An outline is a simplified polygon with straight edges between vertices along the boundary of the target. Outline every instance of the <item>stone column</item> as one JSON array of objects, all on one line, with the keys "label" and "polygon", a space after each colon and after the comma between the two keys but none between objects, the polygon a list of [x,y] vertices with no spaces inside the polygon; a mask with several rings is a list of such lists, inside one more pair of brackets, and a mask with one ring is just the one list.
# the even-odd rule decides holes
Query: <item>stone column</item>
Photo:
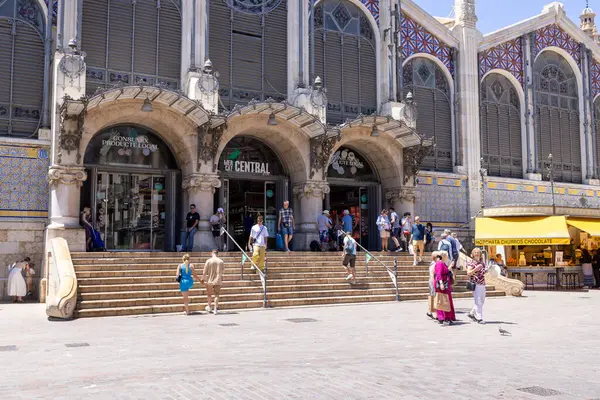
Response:
[{"label": "stone column", "polygon": [[293,246],[295,250],[308,249],[312,240],[318,239],[316,224],[316,218],[320,215],[323,210],[323,201],[326,194],[330,192],[329,184],[325,181],[315,180],[308,180],[293,185],[293,194],[299,201],[300,207],[295,213],[295,217],[296,233],[293,240],[294,242]]},{"label": "stone column", "polygon": [[480,180],[479,170],[481,157],[479,127],[479,85],[478,62],[478,46],[482,39],[482,35],[476,28],[477,17],[475,11],[475,0],[455,0],[456,22],[454,32],[460,41],[460,50],[458,54],[460,68],[457,72],[459,76],[458,101],[460,109],[460,123],[462,135],[461,143],[457,143],[462,149],[464,167],[468,176],[469,184],[468,194],[469,198],[469,215],[474,217],[481,209],[481,199],[479,194]]},{"label": "stone column", "polygon": [[194,203],[201,219],[199,223],[199,227],[194,238],[194,246],[193,251],[209,251],[215,246],[210,228],[209,219],[214,212],[214,196],[215,190],[221,186],[221,181],[217,174],[205,174],[195,173],[187,176],[183,179],[182,187],[187,192],[188,202],[187,206]]}]

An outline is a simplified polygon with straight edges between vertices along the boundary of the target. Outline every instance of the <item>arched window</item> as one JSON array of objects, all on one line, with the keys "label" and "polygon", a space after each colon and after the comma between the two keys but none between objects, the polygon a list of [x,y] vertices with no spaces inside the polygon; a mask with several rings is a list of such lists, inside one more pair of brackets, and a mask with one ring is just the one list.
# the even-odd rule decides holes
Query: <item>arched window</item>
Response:
[{"label": "arched window", "polygon": [[82,33],[82,50],[86,52],[87,76],[86,93],[92,94],[100,87],[109,87],[119,84],[162,84],[174,89],[179,87],[181,59],[181,17],[179,0],[146,0],[142,1],[120,0],[83,0]]},{"label": "arched window", "polygon": [[223,106],[230,108],[237,104],[245,104],[254,99],[265,100],[270,97],[278,101],[287,99],[287,0],[208,0],[209,4],[209,47],[208,58],[213,62],[214,70],[219,73],[220,97]]},{"label": "arched window", "polygon": [[452,123],[450,101],[450,87],[443,72],[437,64],[431,60],[424,58],[414,58],[406,63],[403,70],[404,88],[405,96],[412,91],[420,115],[417,121],[417,131],[422,135],[429,138],[434,138],[436,146],[433,155],[426,157],[421,167],[424,170],[432,170],[448,172],[452,172],[453,168],[452,161]]},{"label": "arched window", "polygon": [[27,1],[9,0],[0,2],[0,135],[28,137],[36,135],[41,119],[44,88],[44,28],[45,24],[41,8],[36,1]]},{"label": "arched window", "polygon": [[376,68],[375,37],[373,30],[367,17],[360,9],[348,1],[340,0],[324,0],[315,6],[314,15],[315,36],[314,41],[314,54],[315,74],[322,78],[324,86],[327,90],[328,103],[327,122],[333,124],[354,118],[359,114],[370,115],[377,111],[376,84],[377,73]]},{"label": "arched window", "polygon": [[522,178],[522,145],[521,134],[520,103],[517,92],[511,82],[505,77],[499,74],[489,74],[481,84],[480,111],[481,153],[487,165],[489,175],[505,177]]},{"label": "arched window", "polygon": [[[582,164],[581,159],[579,109],[577,82],[573,71],[565,59],[556,53],[548,51],[541,54],[535,62],[534,67],[534,87],[536,98],[536,139],[538,151],[538,161],[540,166],[544,166],[547,162],[548,155],[552,153],[555,167],[553,179],[560,181],[578,183],[582,182]],[[548,179],[545,167],[540,171],[544,179]]]}]

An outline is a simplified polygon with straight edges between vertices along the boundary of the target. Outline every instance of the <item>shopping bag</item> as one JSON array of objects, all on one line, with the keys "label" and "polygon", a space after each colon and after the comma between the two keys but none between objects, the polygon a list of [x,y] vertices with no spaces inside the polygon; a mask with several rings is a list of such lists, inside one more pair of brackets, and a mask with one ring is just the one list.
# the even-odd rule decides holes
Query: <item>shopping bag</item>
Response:
[{"label": "shopping bag", "polygon": [[411,244],[410,243],[408,247],[409,253],[410,255],[414,255],[414,246]]},{"label": "shopping bag", "polygon": [[449,298],[448,294],[437,292],[434,299],[434,308],[437,310],[446,312],[450,312],[451,310]]},{"label": "shopping bag", "polygon": [[279,250],[283,250],[284,248],[284,243],[282,235],[278,233],[276,237],[276,249]]}]

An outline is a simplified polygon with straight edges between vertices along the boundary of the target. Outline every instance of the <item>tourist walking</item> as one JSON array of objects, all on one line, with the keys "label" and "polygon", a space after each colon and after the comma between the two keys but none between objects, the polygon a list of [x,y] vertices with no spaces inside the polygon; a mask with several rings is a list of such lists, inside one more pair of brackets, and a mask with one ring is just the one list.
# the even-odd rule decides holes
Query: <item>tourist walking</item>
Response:
[{"label": "tourist walking", "polygon": [[448,236],[445,232],[440,235],[440,240],[438,243],[438,251],[445,251],[448,255],[448,265],[451,266],[453,260],[452,255],[452,246],[449,240],[448,241]]},{"label": "tourist walking", "polygon": [[266,250],[268,235],[269,237],[268,230],[265,225],[264,227],[263,220],[263,216],[259,215],[257,218],[257,223],[252,227],[248,245],[249,248],[252,248],[252,260],[255,265],[262,271],[264,271],[265,260],[266,256]]},{"label": "tourist walking", "polygon": [[194,266],[190,262],[190,258],[189,254],[184,254],[182,258],[182,263],[177,266],[176,280],[179,284],[181,293],[183,298],[184,308],[184,312],[186,315],[190,315],[189,302],[189,291],[192,287],[194,282],[194,278],[198,281],[200,280],[194,270]]},{"label": "tourist walking", "polygon": [[390,222],[388,215],[388,211],[384,208],[378,218],[376,223],[378,227],[381,239],[382,245],[382,251],[384,252],[388,251],[388,244],[390,236],[391,231],[391,227]]},{"label": "tourist walking", "polygon": [[193,251],[194,243],[194,236],[198,229],[198,225],[200,220],[200,216],[196,209],[195,204],[190,204],[190,212],[187,213],[186,218],[186,230],[182,247],[182,251]]},{"label": "tourist walking", "polygon": [[7,287],[8,296],[13,297],[13,303],[18,303],[16,302],[23,303],[23,297],[27,295],[27,287],[26,282],[23,276],[22,272],[27,270],[29,266],[30,259],[28,257],[21,261],[13,264],[10,268],[8,276],[8,289]]},{"label": "tourist walking", "polygon": [[486,295],[485,277],[486,267],[482,255],[482,251],[478,248],[474,248],[471,253],[471,259],[467,264],[467,273],[470,282],[475,284],[475,287],[473,291],[474,301],[474,305],[468,315],[473,320],[481,324],[485,323],[483,319],[483,307]]},{"label": "tourist walking", "polygon": [[445,232],[448,242],[450,242],[451,246],[451,252],[449,255],[449,257],[451,261],[451,267],[452,269],[457,268],[459,262],[459,258],[458,241],[452,236],[452,232],[446,228]]},{"label": "tourist walking", "polygon": [[452,324],[456,319],[452,296],[452,273],[444,260],[444,254],[440,251],[437,255],[434,269],[435,289],[435,293],[434,306],[437,311],[437,319],[440,324]]},{"label": "tourist walking", "polygon": [[[207,292],[207,305],[205,309],[208,313],[212,312],[215,316],[218,312],[218,306],[224,270],[224,261],[218,257],[218,250],[212,250],[212,255],[205,263],[202,276],[200,282],[206,286]],[[211,306],[213,294],[214,294],[214,306]]]},{"label": "tourist walking", "polygon": [[402,241],[405,242],[404,251],[407,252],[409,251],[410,238],[410,234],[412,227],[412,220],[411,213],[409,212],[405,212],[401,221]]},{"label": "tourist walking", "polygon": [[290,251],[289,244],[293,237],[295,229],[295,223],[293,214],[293,210],[289,206],[289,201],[285,200],[282,207],[279,212],[278,227],[281,233],[284,237],[284,241],[285,251],[288,252]]},{"label": "tourist walking", "polygon": [[329,237],[329,231],[332,227],[332,222],[330,218],[330,214],[328,210],[324,210],[321,215],[318,215],[316,223],[320,241],[321,251],[325,251],[328,249]]},{"label": "tourist walking", "polygon": [[392,231],[391,232],[391,237],[394,243],[395,247],[394,251],[398,252],[401,251],[401,246],[399,242],[400,233],[401,229],[401,221],[399,217],[394,208],[390,207],[389,209],[390,215],[389,214]]},{"label": "tourist walking", "polygon": [[433,320],[437,319],[437,314],[436,316],[432,315],[437,312],[434,306],[435,290],[435,267],[437,259],[439,253],[440,252],[436,251],[432,253],[432,260],[429,267],[429,276],[428,285],[429,289],[428,302],[428,307],[426,315]]},{"label": "tourist walking", "polygon": [[452,232],[451,235],[452,239],[454,239],[456,243],[457,251],[457,258],[456,262],[455,267],[460,270],[461,269],[461,265],[460,254],[464,247],[462,245],[460,241],[456,232]]},{"label": "tourist walking", "polygon": [[221,229],[226,223],[226,217],[223,208],[218,208],[215,214],[210,217],[209,222],[211,226],[211,230],[216,247],[218,249],[221,251],[225,250],[223,242],[224,237],[222,231],[221,233]]},{"label": "tourist walking", "polygon": [[600,250],[596,250],[592,259],[592,263],[593,273],[595,281],[595,288],[600,288]]},{"label": "tourist walking", "polygon": [[351,284],[356,284],[356,268],[355,270],[356,258],[357,244],[354,238],[351,236],[352,232],[350,231],[345,234],[343,245],[343,259],[342,264],[346,271],[347,275],[346,280],[349,280]]},{"label": "tourist walking", "polygon": [[[414,221],[415,221],[411,229],[411,242],[413,246],[413,266],[416,266],[418,262],[422,262],[422,258],[424,249],[425,228],[420,222],[420,217],[416,216]],[[417,253],[419,253],[418,258]]]},{"label": "tourist walking", "polygon": [[425,251],[430,252],[433,250],[434,241],[433,225],[429,222],[428,222],[425,227],[425,235],[426,233],[425,242]]}]

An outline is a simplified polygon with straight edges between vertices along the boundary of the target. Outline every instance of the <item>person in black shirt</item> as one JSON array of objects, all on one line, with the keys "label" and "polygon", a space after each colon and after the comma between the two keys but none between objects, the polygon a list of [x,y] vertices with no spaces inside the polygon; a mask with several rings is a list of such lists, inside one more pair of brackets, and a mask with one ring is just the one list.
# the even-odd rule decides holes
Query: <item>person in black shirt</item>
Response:
[{"label": "person in black shirt", "polygon": [[595,281],[595,288],[600,288],[600,250],[595,250],[594,254],[592,258],[592,263],[593,273]]},{"label": "person in black shirt", "polygon": [[196,212],[196,208],[195,204],[190,204],[190,212],[187,213],[186,218],[186,225],[187,223],[185,238],[184,242],[182,246],[182,251],[193,251],[194,243],[194,236],[198,229],[198,225],[200,220],[200,216],[198,212]]}]

